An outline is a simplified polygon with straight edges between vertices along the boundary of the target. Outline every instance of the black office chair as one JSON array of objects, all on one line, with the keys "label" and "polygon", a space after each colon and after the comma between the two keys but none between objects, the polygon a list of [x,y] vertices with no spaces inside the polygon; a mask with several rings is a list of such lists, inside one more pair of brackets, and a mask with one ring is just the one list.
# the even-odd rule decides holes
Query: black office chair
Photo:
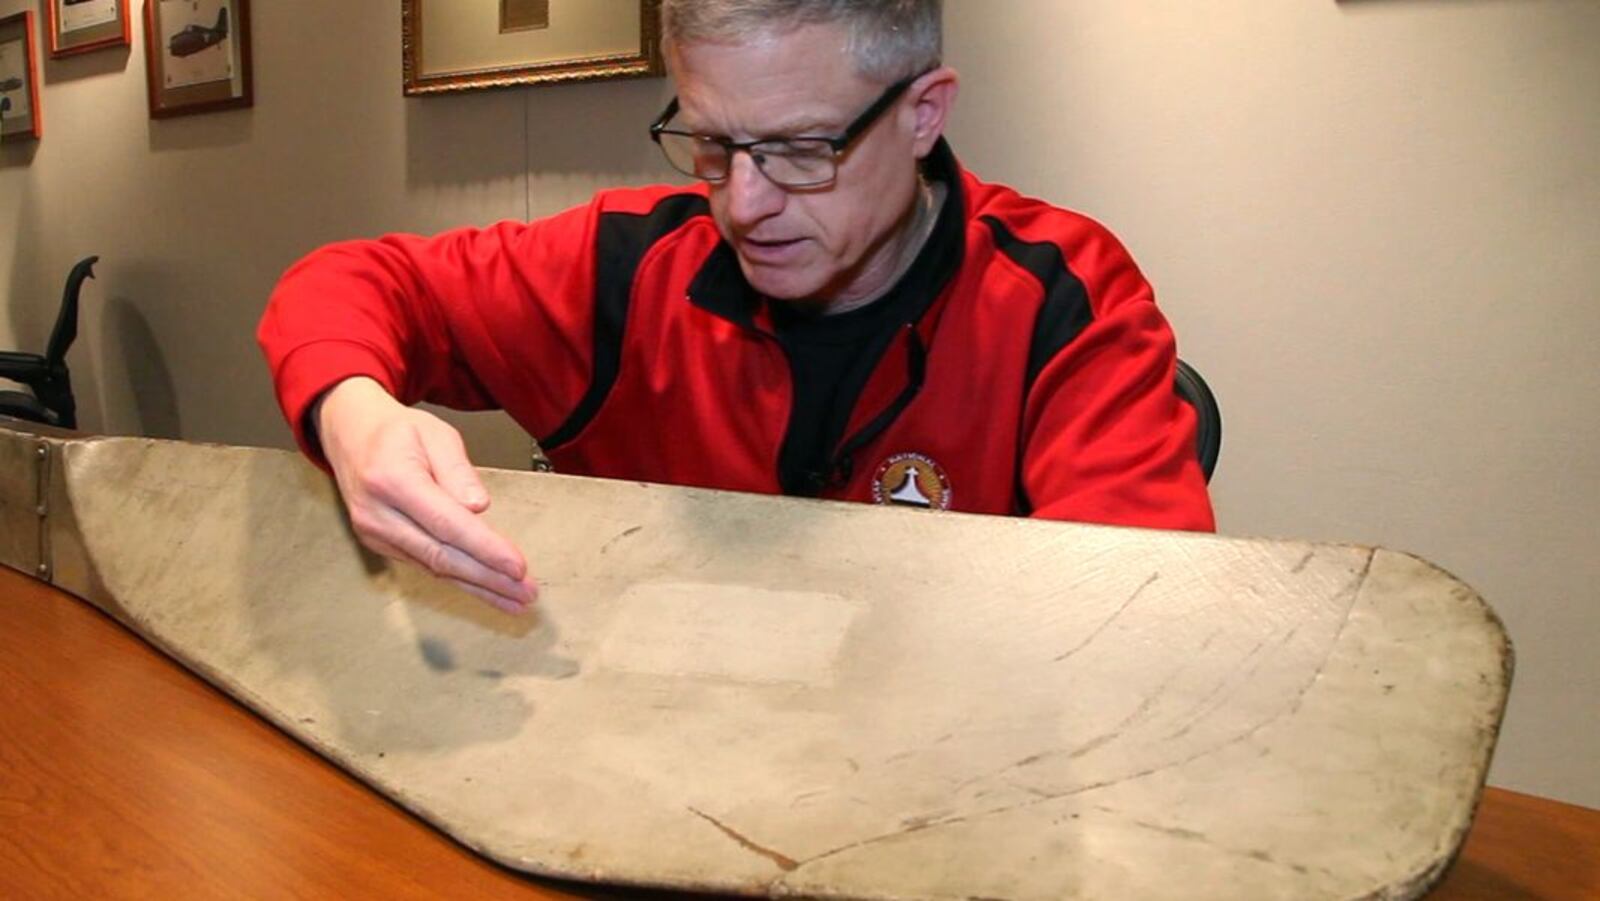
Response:
[{"label": "black office chair", "polygon": [[76,428],[75,402],[65,357],[77,334],[79,294],[84,279],[93,277],[92,267],[98,260],[98,256],[91,256],[76,264],[68,275],[59,312],[44,355],[13,351],[0,351],[0,377],[21,383],[32,392],[0,390],[0,414],[69,429]]},{"label": "black office chair", "polygon": [[1205,381],[1193,367],[1180,359],[1176,362],[1175,389],[1178,396],[1196,410],[1198,421],[1196,439],[1197,451],[1205,478],[1209,482],[1215,469],[1220,450],[1222,427],[1220,411],[1216,398]]}]

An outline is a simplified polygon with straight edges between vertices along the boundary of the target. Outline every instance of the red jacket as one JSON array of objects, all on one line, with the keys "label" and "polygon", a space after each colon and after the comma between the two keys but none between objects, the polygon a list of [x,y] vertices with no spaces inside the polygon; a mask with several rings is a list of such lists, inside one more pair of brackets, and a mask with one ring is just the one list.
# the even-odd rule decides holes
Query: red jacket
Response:
[{"label": "red jacket", "polygon": [[[749,290],[710,216],[704,187],[612,190],[588,204],[540,221],[338,244],[317,251],[288,270],[274,293],[257,334],[273,372],[281,405],[303,448],[316,459],[303,427],[306,409],[330,385],[353,374],[373,377],[404,403],[427,401],[464,409],[503,408],[541,443],[559,472],[768,493],[780,492],[777,462],[789,417],[790,371],[765,306]],[[952,186],[934,240],[927,302],[885,351],[855,402],[840,450],[839,479],[822,496],[1149,527],[1212,530],[1213,515],[1194,447],[1195,413],[1173,393],[1176,344],[1147,283],[1121,244],[1098,223],[964,173],[942,142],[929,167]]]}]

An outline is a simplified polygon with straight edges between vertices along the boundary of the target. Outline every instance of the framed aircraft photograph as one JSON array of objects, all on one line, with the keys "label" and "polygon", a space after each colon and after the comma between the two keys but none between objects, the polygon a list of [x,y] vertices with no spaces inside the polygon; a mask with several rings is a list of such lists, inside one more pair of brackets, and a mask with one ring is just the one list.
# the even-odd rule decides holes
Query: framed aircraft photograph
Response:
[{"label": "framed aircraft photograph", "polygon": [[150,116],[157,119],[251,106],[253,102],[248,0],[146,0],[144,11],[146,42],[146,62]]},{"label": "framed aircraft photograph", "polygon": [[118,46],[131,45],[131,19],[128,0],[44,0],[49,26],[51,57],[58,58]]},{"label": "framed aircraft photograph", "polygon": [[37,140],[42,138],[42,121],[38,75],[39,69],[32,11],[25,11],[0,19],[0,142],[9,143],[22,140]]},{"label": "framed aircraft photograph", "polygon": [[664,75],[659,43],[659,0],[402,0],[403,91],[407,96],[499,87]]}]

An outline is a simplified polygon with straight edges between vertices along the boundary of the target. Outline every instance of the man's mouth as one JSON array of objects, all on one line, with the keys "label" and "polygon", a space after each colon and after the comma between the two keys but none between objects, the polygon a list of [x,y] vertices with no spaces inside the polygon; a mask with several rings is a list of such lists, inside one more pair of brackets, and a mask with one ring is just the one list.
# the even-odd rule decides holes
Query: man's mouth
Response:
[{"label": "man's mouth", "polygon": [[748,261],[758,263],[773,264],[786,262],[793,258],[804,243],[804,239],[788,239],[772,240],[745,238],[739,241],[740,255]]}]

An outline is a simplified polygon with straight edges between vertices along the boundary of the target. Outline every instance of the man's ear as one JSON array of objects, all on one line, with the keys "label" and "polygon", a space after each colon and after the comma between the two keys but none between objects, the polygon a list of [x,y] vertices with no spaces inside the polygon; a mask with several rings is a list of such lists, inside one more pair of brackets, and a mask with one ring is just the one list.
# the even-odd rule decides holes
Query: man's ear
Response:
[{"label": "man's ear", "polygon": [[927,156],[943,133],[958,94],[959,75],[952,67],[942,66],[919,77],[909,90],[915,119],[914,143],[916,158],[921,159]]}]

